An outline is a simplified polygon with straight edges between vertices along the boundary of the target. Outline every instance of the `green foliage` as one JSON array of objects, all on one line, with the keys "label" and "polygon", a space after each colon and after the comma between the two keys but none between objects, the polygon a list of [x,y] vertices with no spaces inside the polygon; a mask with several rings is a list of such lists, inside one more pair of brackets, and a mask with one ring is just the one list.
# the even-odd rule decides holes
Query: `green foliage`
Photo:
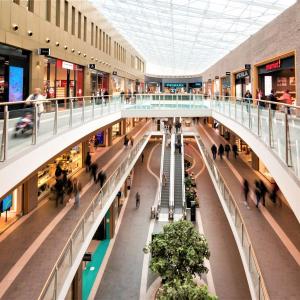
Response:
[{"label": "green foliage", "polygon": [[192,181],[191,177],[187,176],[185,179],[185,187],[188,188],[192,187]]},{"label": "green foliage", "polygon": [[174,280],[163,285],[159,290],[157,296],[157,300],[217,300],[217,297],[209,294],[206,286],[198,286],[191,280],[186,280],[182,281],[175,279]]},{"label": "green foliage", "polygon": [[199,275],[208,271],[204,264],[204,258],[208,259],[210,255],[207,242],[204,236],[200,234],[194,227],[192,223],[188,221],[179,221],[165,225],[162,233],[157,234],[149,246],[152,256],[150,267],[152,271],[159,274],[162,278],[163,282],[169,282],[176,279],[182,281],[187,280],[191,280],[194,275]]}]

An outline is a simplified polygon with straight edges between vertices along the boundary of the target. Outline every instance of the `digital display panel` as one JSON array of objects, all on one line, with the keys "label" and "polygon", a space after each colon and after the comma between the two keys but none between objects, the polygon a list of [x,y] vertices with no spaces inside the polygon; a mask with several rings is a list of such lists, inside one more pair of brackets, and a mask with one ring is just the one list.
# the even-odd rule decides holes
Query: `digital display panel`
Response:
[{"label": "digital display panel", "polygon": [[0,206],[0,211],[3,212],[4,212],[10,209],[12,205],[12,194],[11,194],[7,196],[1,201]]},{"label": "digital display panel", "polygon": [[24,100],[23,97],[23,82],[24,70],[22,67],[10,66],[9,67],[9,102],[21,101]]}]

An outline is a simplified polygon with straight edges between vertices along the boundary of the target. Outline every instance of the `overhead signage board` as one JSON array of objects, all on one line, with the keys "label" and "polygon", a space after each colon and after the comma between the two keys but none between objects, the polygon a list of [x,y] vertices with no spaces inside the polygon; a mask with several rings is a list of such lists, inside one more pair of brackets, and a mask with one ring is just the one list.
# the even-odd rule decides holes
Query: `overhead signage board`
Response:
[{"label": "overhead signage board", "polygon": [[94,64],[89,64],[88,67],[89,69],[94,70],[95,70],[96,65]]},{"label": "overhead signage board", "polygon": [[245,64],[245,68],[246,70],[250,70],[251,68],[251,64]]},{"label": "overhead signage board", "polygon": [[281,61],[280,59],[278,60],[273,62],[266,65],[265,67],[266,71],[270,71],[280,69],[281,67]]},{"label": "overhead signage board", "polygon": [[116,76],[117,75],[117,71],[113,71],[113,73],[112,74]]},{"label": "overhead signage board", "polygon": [[184,83],[165,83],[165,85],[164,83],[165,87],[174,88],[182,88],[186,86],[186,84]]},{"label": "overhead signage board", "polygon": [[231,72],[226,72],[226,76],[230,76],[231,74]]},{"label": "overhead signage board", "polygon": [[242,79],[249,76],[249,74],[248,70],[247,70],[240,72],[236,74],[236,79]]},{"label": "overhead signage board", "polygon": [[72,70],[74,70],[74,64],[64,61],[62,61],[62,68]]},{"label": "overhead signage board", "polygon": [[50,56],[51,53],[50,48],[39,48],[38,51],[38,55]]}]

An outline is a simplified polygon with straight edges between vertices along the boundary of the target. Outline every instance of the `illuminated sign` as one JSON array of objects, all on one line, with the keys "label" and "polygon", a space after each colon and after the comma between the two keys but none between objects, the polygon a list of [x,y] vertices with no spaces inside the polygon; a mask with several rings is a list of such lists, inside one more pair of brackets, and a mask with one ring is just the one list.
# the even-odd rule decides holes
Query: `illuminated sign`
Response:
[{"label": "illuminated sign", "polygon": [[242,72],[236,74],[236,79],[241,79],[246,77],[250,75],[249,74],[248,70],[246,70]]},{"label": "illuminated sign", "polygon": [[186,84],[182,83],[165,83],[165,87],[176,88],[182,88],[186,86]]},{"label": "illuminated sign", "polygon": [[62,68],[72,70],[74,70],[74,65],[71,63],[64,61],[62,61]]},{"label": "illuminated sign", "polygon": [[281,68],[281,61],[279,60],[276,61],[266,65],[265,67],[266,71],[269,71],[279,69]]}]

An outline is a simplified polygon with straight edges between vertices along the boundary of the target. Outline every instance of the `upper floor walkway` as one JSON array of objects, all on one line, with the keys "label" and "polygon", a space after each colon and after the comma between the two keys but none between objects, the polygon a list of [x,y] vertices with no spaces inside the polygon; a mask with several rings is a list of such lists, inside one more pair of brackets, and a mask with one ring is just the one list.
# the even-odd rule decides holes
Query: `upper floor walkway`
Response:
[{"label": "upper floor walkway", "polygon": [[[176,94],[172,95],[162,94],[146,94],[144,95],[136,95],[128,102],[120,96],[108,96],[104,98],[87,97],[60,99],[51,99],[43,102],[45,113],[39,115],[39,108],[40,102],[32,102],[30,107],[19,109],[21,104],[1,104],[3,118],[0,122],[1,153],[0,174],[1,179],[0,196],[4,195],[19,183],[51,158],[79,140],[105,126],[122,118],[137,117],[159,118],[164,117],[212,117],[234,132],[247,143],[264,163],[284,194],[297,217],[300,221],[300,201],[296,201],[300,191],[300,119],[298,118],[300,107],[266,101],[253,101],[249,99],[236,99],[231,97],[214,99],[205,99],[202,95],[186,94]],[[15,137],[16,127],[19,119],[14,116],[28,114],[33,116],[32,131]],[[277,110],[270,109],[276,105]]]}]

